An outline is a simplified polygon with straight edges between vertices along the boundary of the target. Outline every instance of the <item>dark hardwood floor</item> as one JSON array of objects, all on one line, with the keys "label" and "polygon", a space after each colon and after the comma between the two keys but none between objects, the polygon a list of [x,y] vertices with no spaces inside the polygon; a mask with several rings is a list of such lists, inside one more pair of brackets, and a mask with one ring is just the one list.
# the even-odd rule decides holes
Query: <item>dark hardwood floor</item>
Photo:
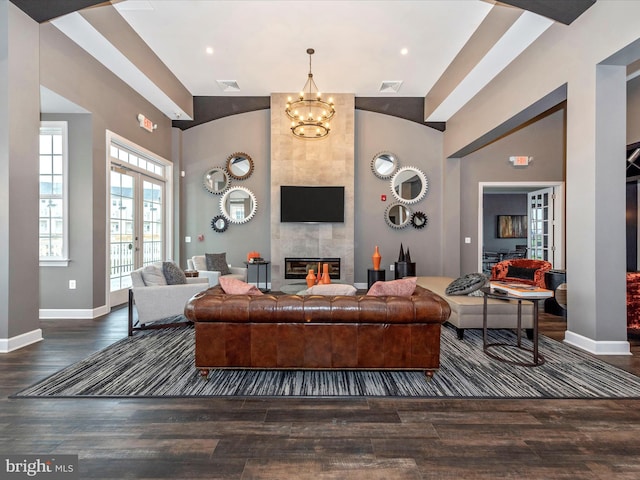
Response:
[{"label": "dark hardwood floor", "polygon": [[[0,355],[0,451],[4,454],[79,454],[80,479],[93,479],[350,479],[383,480],[396,479],[640,479],[640,400],[567,400],[319,399],[8,399],[9,395],[126,335],[126,309],[121,309],[96,320],[59,320],[42,322],[45,340],[15,352]],[[634,356],[602,358],[624,369],[640,374],[640,338],[631,339]],[[541,323],[541,332],[561,341],[566,325],[562,318],[544,314]]]}]

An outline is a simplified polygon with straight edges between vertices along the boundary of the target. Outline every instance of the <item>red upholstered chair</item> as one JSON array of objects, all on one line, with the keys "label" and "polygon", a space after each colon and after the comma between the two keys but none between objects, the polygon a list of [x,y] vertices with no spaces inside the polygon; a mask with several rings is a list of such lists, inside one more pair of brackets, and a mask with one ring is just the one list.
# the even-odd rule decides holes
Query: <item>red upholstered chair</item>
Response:
[{"label": "red upholstered chair", "polygon": [[527,259],[520,259],[514,258],[498,262],[492,269],[491,276],[491,280],[513,282],[535,285],[542,288],[546,288],[545,277],[545,272],[552,269],[552,263],[543,260]]}]

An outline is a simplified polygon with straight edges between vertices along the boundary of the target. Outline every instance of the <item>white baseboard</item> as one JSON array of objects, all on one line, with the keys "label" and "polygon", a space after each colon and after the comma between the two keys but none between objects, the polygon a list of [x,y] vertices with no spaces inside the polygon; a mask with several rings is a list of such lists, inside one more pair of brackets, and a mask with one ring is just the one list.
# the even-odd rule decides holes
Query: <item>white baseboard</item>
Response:
[{"label": "white baseboard", "polygon": [[106,314],[109,313],[109,309],[106,305],[92,309],[39,309],[39,319],[93,319]]},{"label": "white baseboard", "polygon": [[597,341],[575,333],[570,331],[566,331],[565,336],[564,343],[571,345],[596,355],[631,355],[629,341]]},{"label": "white baseboard", "polygon": [[42,340],[42,330],[38,328],[29,332],[13,337],[5,339],[0,339],[0,353],[8,353],[15,350],[19,349]]}]

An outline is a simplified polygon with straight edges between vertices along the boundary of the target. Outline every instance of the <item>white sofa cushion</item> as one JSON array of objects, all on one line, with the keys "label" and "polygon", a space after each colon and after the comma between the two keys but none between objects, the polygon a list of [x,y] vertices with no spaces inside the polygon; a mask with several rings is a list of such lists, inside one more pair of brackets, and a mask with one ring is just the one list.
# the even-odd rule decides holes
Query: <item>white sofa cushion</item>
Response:
[{"label": "white sofa cushion", "polygon": [[145,285],[148,286],[160,286],[167,285],[167,282],[163,272],[162,265],[157,263],[153,263],[155,264],[150,264],[142,268],[140,272]]}]

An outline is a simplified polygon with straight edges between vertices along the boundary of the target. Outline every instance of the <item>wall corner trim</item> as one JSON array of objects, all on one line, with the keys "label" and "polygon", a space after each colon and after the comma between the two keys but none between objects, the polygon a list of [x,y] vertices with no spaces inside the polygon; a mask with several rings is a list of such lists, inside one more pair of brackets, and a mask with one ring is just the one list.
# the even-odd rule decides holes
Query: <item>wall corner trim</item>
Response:
[{"label": "wall corner trim", "polygon": [[91,309],[39,309],[39,319],[94,319],[98,317],[109,313],[109,308],[105,305]]},{"label": "wall corner trim", "polygon": [[597,341],[567,330],[565,333],[565,338],[563,342],[596,355],[631,355],[629,341]]},{"label": "wall corner trim", "polygon": [[42,330],[38,328],[29,332],[24,333],[14,337],[2,339],[0,339],[0,353],[8,353],[19,349],[42,340],[43,340],[42,334]]}]

